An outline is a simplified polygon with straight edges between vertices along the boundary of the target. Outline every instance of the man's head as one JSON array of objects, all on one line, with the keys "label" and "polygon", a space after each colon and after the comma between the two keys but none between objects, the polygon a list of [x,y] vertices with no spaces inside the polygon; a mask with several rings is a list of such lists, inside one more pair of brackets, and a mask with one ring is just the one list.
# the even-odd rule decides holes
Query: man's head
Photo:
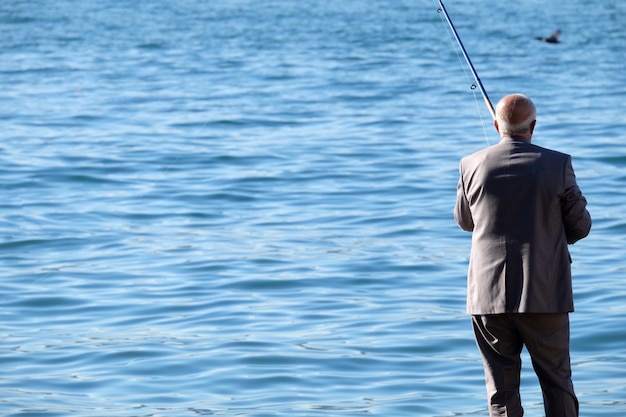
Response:
[{"label": "man's head", "polygon": [[520,136],[525,138],[530,141],[532,136],[536,121],[536,109],[532,101],[527,97],[521,94],[513,94],[506,96],[500,100],[496,107],[496,118],[494,125],[501,136]]}]

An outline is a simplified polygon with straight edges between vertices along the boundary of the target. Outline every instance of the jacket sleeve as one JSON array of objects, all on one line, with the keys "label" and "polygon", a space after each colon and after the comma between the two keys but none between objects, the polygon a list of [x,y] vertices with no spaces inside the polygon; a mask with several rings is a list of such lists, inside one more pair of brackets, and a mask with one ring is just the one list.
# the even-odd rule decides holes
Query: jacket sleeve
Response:
[{"label": "jacket sleeve", "polygon": [[592,222],[591,217],[586,208],[587,202],[577,184],[571,161],[571,157],[568,155],[564,168],[564,191],[561,197],[561,204],[562,216],[567,240],[569,244],[572,244],[588,235],[590,231]]},{"label": "jacket sleeve", "polygon": [[470,209],[468,200],[466,196],[463,178],[462,165],[460,165],[459,170],[460,174],[459,179],[457,186],[457,194],[455,207],[454,212],[454,217],[457,224],[464,230],[469,231],[473,231],[474,227],[474,223]]}]

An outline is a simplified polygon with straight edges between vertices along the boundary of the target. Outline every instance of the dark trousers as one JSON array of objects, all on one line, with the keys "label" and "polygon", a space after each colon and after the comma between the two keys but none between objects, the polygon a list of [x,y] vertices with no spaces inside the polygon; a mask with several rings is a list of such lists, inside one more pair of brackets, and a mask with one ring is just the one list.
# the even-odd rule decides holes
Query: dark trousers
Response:
[{"label": "dark trousers", "polygon": [[579,405],[572,385],[569,349],[570,337],[568,313],[507,313],[503,314],[471,316],[477,344],[483,359],[485,374],[490,417],[523,417],[520,395],[521,350],[525,344],[542,390],[546,417],[579,417]]}]

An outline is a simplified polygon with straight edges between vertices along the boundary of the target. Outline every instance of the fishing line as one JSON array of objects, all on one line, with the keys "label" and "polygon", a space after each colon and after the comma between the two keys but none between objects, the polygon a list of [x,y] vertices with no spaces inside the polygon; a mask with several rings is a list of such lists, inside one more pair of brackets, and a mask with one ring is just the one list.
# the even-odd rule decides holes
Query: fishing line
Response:
[{"label": "fishing line", "polygon": [[[479,106],[476,91],[476,85],[469,74],[466,65],[464,65],[463,60],[450,31],[446,30],[447,35],[453,51],[454,51],[459,61],[460,66],[464,73],[470,87],[481,123],[485,137],[487,145],[490,145],[490,142],[487,133],[484,120],[482,114],[480,104]],[[446,23],[444,17],[440,15],[442,22]],[[442,13],[439,9],[437,13]],[[436,4],[437,0],[434,0]]]},{"label": "fishing line", "polygon": [[485,122],[482,115],[478,101],[475,87],[472,91],[476,107],[477,107],[477,111],[480,119],[484,134],[487,145],[491,145],[489,139],[485,125]]},{"label": "fishing line", "polygon": [[439,6],[441,7],[437,10],[443,13],[449,26],[453,33],[456,39],[466,61],[473,75],[477,85],[481,92],[494,121],[495,119],[495,112],[492,105],[490,100],[478,75],[456,30],[456,29],[449,16],[442,1],[443,0],[438,0]]},{"label": "fishing line", "polygon": [[[470,88],[475,96],[475,90],[476,86],[468,73],[467,66],[463,63],[463,59],[456,45],[452,34],[450,30],[445,30],[452,49],[455,53],[459,62],[460,67],[467,79],[469,85],[470,83]],[[441,10],[438,5],[438,9],[437,11],[440,17],[441,21],[447,25],[447,21],[446,23],[445,18],[441,13]],[[435,4],[437,4],[437,0],[434,0]]]},{"label": "fishing line", "polygon": [[[451,31],[447,31],[451,43],[454,44],[452,37],[453,34],[473,77],[475,82],[470,85],[478,111],[485,136],[488,144],[489,144],[489,140],[487,134],[484,121],[478,103],[476,95],[476,88],[478,88],[481,93],[493,120],[495,120],[495,112],[494,108],[469,56],[444,5],[442,0],[437,0],[438,6],[437,12],[444,18]],[[455,51],[463,69],[465,75],[469,79],[466,68],[462,63],[459,54],[458,49],[452,45]]]}]

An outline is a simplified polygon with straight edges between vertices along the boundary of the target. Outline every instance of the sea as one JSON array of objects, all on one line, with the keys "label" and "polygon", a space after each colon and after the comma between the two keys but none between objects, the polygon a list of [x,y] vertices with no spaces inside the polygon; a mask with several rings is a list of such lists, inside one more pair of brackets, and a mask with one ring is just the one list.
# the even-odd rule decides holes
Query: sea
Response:
[{"label": "sea", "polygon": [[[438,0],[98,0],[7,0],[0,3],[0,413],[4,417],[380,416],[462,417],[488,415],[483,370],[465,307],[466,274],[471,238],[453,220],[459,158],[498,141],[485,100],[438,5]],[[533,143],[571,154],[577,178],[594,222],[589,237],[571,246],[576,311],[571,316],[571,354],[574,382],[583,417],[626,416],[626,24],[626,1],[526,0],[522,2],[447,0],[445,6],[491,102],[511,93],[524,93],[536,103],[538,115]],[[526,416],[544,417],[541,391],[525,350],[521,393]],[[560,28],[559,44],[538,41]]]}]

